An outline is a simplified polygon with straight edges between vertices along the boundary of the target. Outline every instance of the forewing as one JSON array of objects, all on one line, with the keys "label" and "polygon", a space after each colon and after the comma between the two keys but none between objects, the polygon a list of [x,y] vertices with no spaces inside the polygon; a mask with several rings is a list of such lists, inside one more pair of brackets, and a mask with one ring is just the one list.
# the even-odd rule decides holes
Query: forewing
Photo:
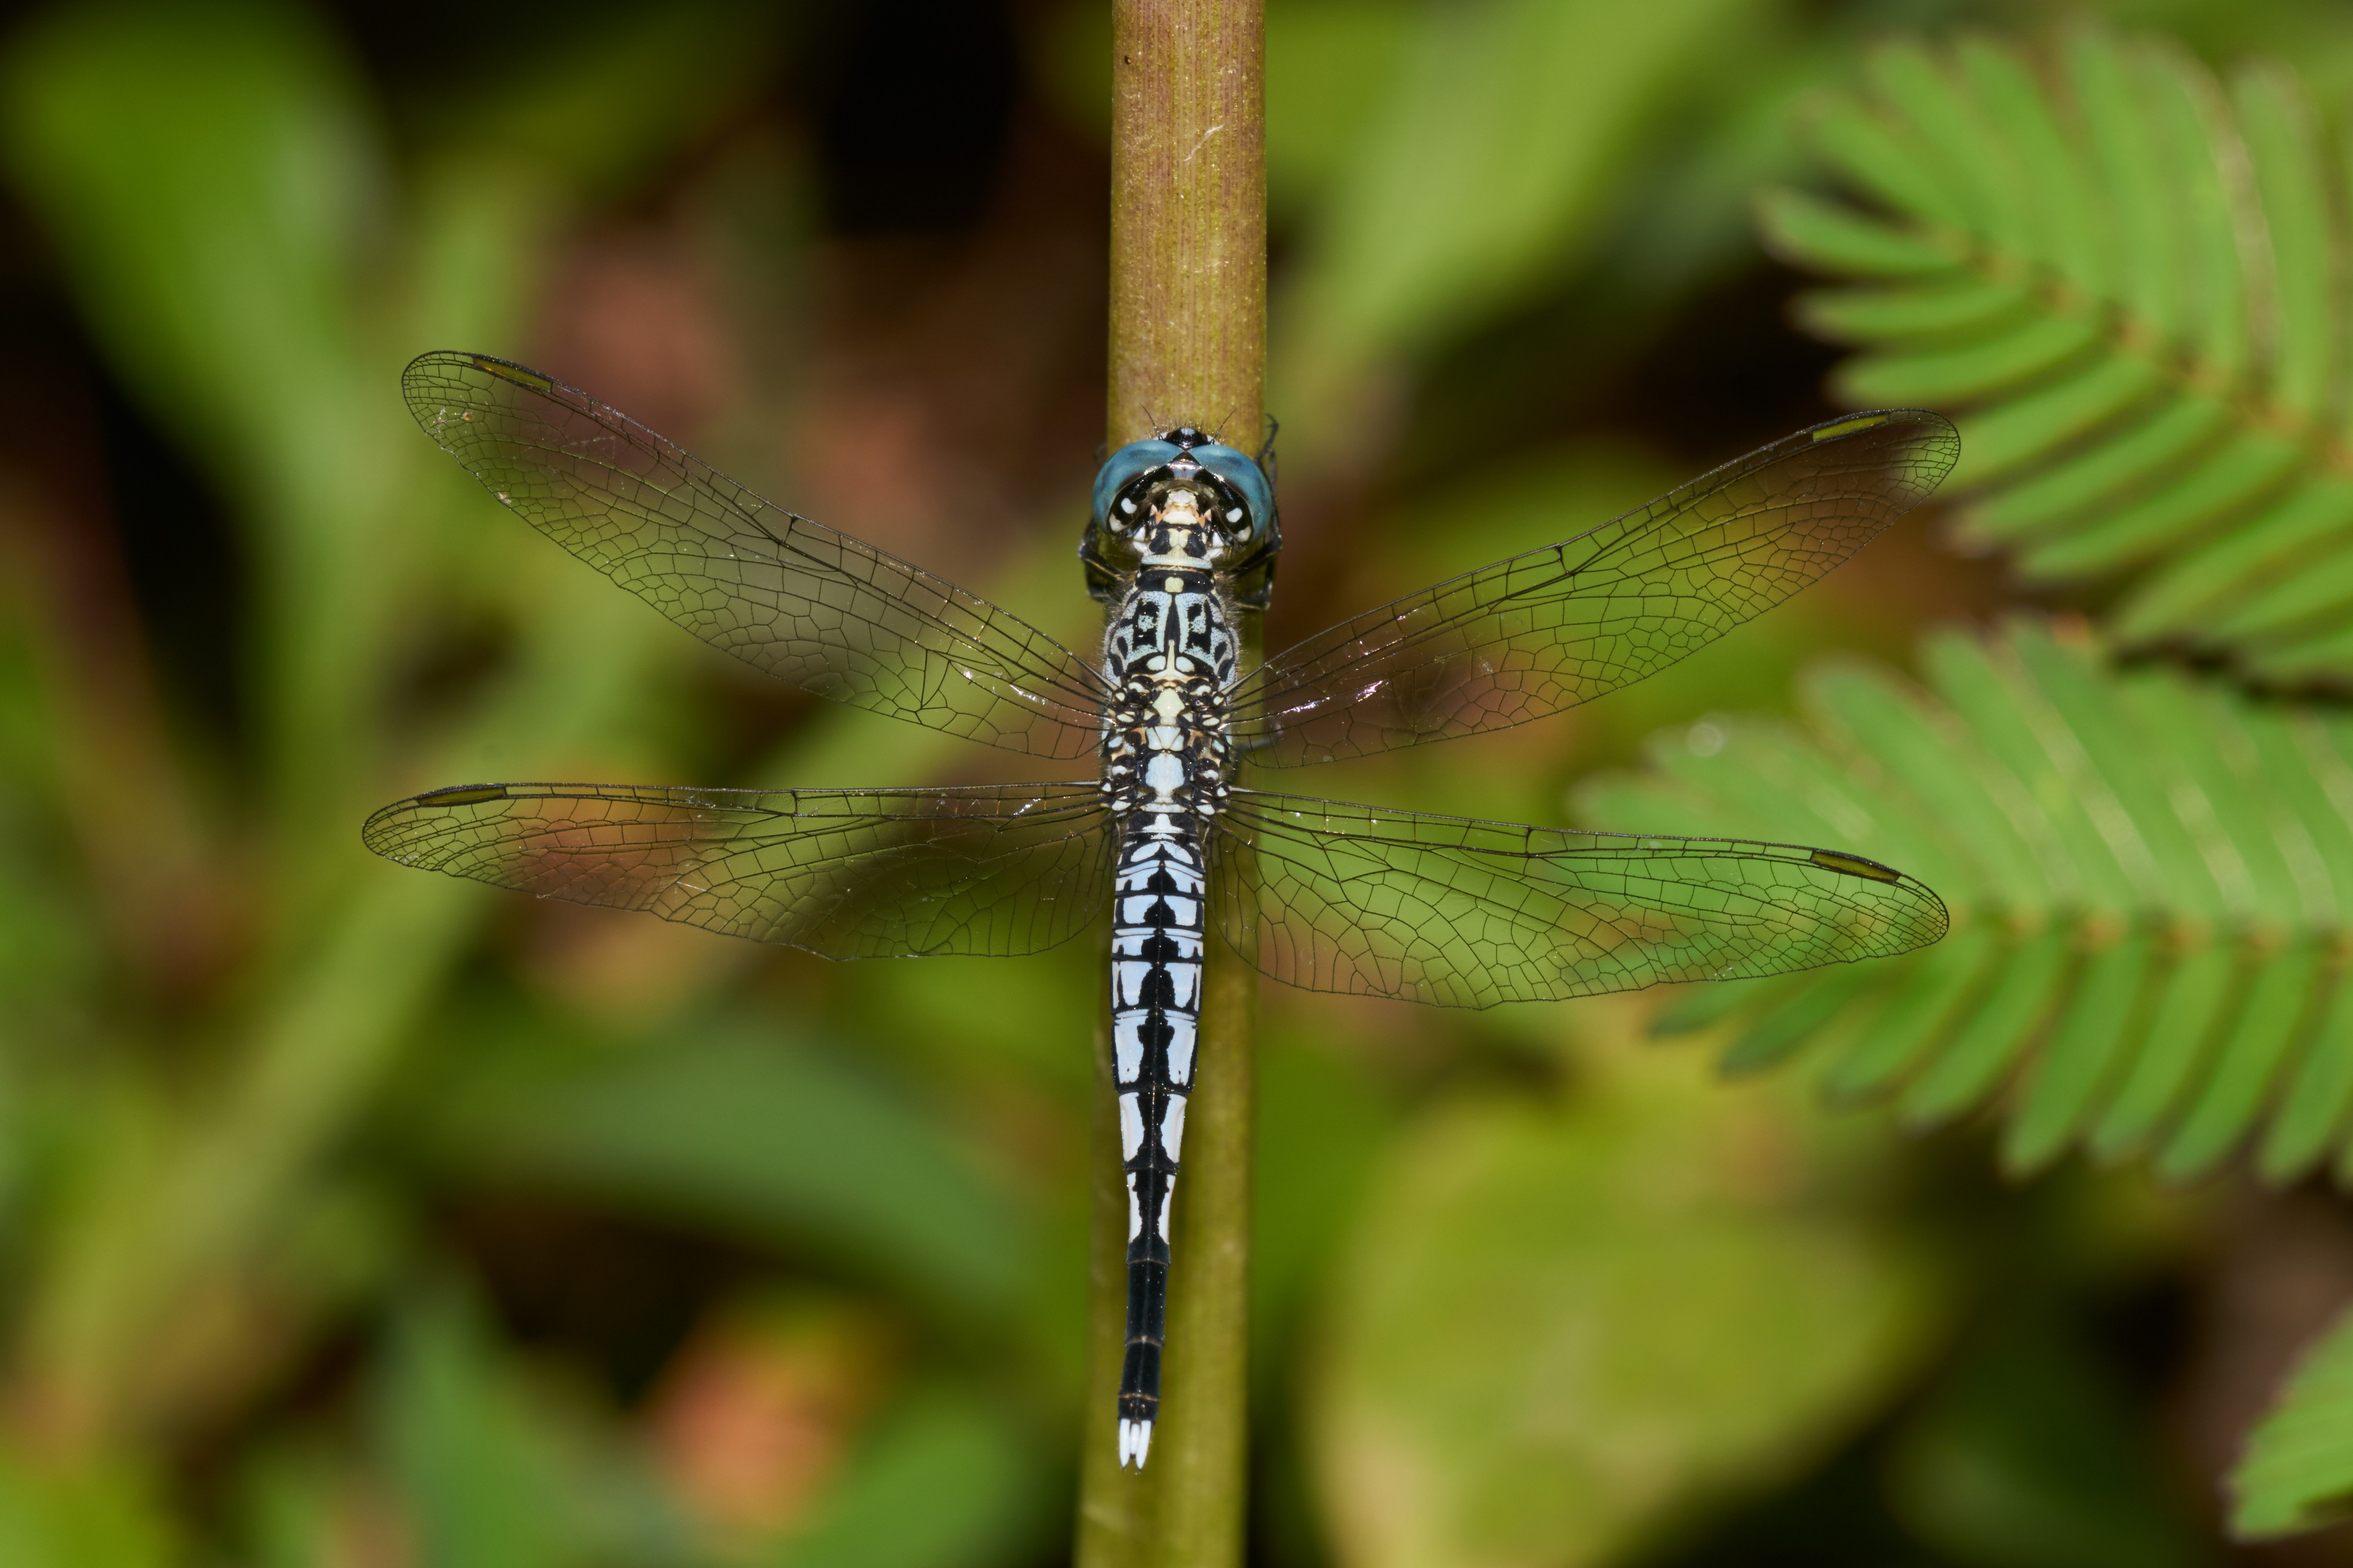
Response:
[{"label": "forewing", "polygon": [[1211,908],[1229,941],[1248,953],[1243,920],[1255,916],[1257,963],[1270,976],[1303,987],[1469,1007],[1635,989],[1666,982],[1746,978],[1904,952],[1937,941],[1947,928],[1945,906],[1919,881],[1852,855],[1745,841],[1591,834],[1396,811],[1239,789],[1218,817],[1211,857]]},{"label": "forewing", "polygon": [[857,540],[781,510],[578,389],[492,357],[436,351],[417,358],[403,374],[404,395],[418,423],[497,498],[546,535],[701,637],[770,674],[824,697],[1031,755],[1075,759],[1096,747],[1101,679],[1078,656],[1000,607]]},{"label": "forewing", "polygon": [[1236,696],[1236,741],[1255,763],[1294,766],[1518,724],[1588,700],[1669,665],[1820,579],[1933,491],[1958,456],[1953,426],[1936,413],[1899,409],[1852,416],[1800,432],[1704,475],[1639,510],[1569,541],[1517,555],[1357,616],[1282,652],[1243,681]]},{"label": "forewing", "polygon": [[723,933],[800,947],[831,958],[957,954],[1009,956],[1045,951],[1082,931],[1108,905],[1114,847],[1099,786],[1092,783],[863,791],[747,791],[607,785],[518,784],[440,790],[391,805],[370,817],[362,833],[367,847],[388,858],[543,897],[647,912]]}]

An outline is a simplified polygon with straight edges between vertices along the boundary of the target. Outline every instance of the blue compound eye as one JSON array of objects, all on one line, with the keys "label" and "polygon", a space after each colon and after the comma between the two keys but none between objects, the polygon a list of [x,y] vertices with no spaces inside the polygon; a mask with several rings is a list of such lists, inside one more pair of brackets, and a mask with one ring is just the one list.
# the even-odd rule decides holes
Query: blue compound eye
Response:
[{"label": "blue compound eye", "polygon": [[1275,512],[1271,485],[1260,465],[1239,449],[1219,444],[1195,446],[1191,450],[1193,458],[1232,486],[1241,495],[1249,508],[1254,535],[1264,535]]},{"label": "blue compound eye", "polygon": [[1153,468],[1167,465],[1182,455],[1182,447],[1164,440],[1153,439],[1130,444],[1114,452],[1098,472],[1092,493],[1092,516],[1097,525],[1106,522],[1117,493],[1138,476]]}]

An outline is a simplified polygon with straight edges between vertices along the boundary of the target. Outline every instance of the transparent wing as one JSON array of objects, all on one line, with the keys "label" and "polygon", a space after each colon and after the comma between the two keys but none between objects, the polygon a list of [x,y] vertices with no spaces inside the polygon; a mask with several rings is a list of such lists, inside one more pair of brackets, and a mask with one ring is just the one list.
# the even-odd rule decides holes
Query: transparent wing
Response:
[{"label": "transparent wing", "polygon": [[1219,816],[1211,858],[1211,908],[1229,941],[1242,948],[1242,916],[1256,913],[1258,964],[1269,976],[1303,987],[1468,1007],[1634,989],[1665,982],[1745,978],[1903,952],[1938,941],[1948,924],[1943,903],[1920,882],[1871,861],[1833,851],[1754,842],[1583,833],[1397,811],[1240,789]]},{"label": "transparent wing", "polygon": [[1073,759],[1094,750],[1102,703],[1100,677],[1072,652],[998,606],[854,539],[783,510],[580,390],[523,367],[483,355],[436,351],[417,357],[403,374],[404,396],[421,426],[490,490],[535,528],[701,637],[768,673],[824,697],[1031,755]]},{"label": "transparent wing", "polygon": [[1817,426],[1727,464],[1634,511],[1571,540],[1513,557],[1355,617],[1280,653],[1240,684],[1234,737],[1253,762],[1281,766],[1314,763],[1524,723],[1644,678],[1797,593],[1832,570],[1936,488],[1959,452],[1954,426],[1933,412],[1899,410],[1860,415]]},{"label": "transparent wing", "polygon": [[859,791],[749,791],[585,784],[518,784],[445,789],[398,802],[373,815],[362,831],[365,845],[386,858],[549,898],[642,911],[724,933],[800,947],[831,958],[956,954],[1009,956],[1045,951],[1083,930],[1108,905],[1115,846],[1098,784]]}]

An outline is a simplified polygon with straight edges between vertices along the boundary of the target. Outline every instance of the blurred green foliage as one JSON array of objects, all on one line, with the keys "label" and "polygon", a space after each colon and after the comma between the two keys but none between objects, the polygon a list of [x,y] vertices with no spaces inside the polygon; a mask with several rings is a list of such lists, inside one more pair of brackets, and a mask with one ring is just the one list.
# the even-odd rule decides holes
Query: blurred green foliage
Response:
[{"label": "blurred green foliage", "polygon": [[1705,1080],[1694,1058],[1630,1054],[1622,1034],[1578,1053],[1588,1076],[1567,1104],[1500,1094],[1463,1099],[1399,1139],[1385,1158],[1335,1271],[1335,1306],[1314,1419],[1327,1509],[1345,1561],[1375,1564],[1455,1561],[1605,1563],[1653,1530],[1673,1499],[1756,1489],[1803,1469],[1940,1338],[1935,1258],[1873,1212],[1894,1152],[1877,1128],[1810,1117],[1790,1094],[1727,1096]]},{"label": "blurred green foliage", "polygon": [[2148,1440],[2119,1390],[2082,1346],[2067,1343],[2065,1328],[2025,1302],[1995,1313],[1972,1346],[1945,1373],[1891,1457],[1888,1482],[1898,1511],[1922,1537],[1961,1563],[2063,1568],[2188,1565],[2212,1561],[2214,1553],[2195,1539],[2188,1513],[2163,1485]]},{"label": "blurred green foliage", "polygon": [[[17,441],[0,446],[0,1563],[38,1564],[1017,1564],[1063,1554],[1082,1372],[1090,957],[832,966],[394,870],[355,843],[366,810],[416,787],[504,775],[814,785],[913,783],[978,764],[939,736],[765,696],[484,503],[400,410],[397,367],[431,346],[638,365],[642,414],[764,485],[824,486],[849,530],[922,513],[925,558],[1079,645],[1090,635],[1070,527],[1096,431],[972,458],[1000,405],[1099,406],[1094,343],[1052,311],[1101,288],[1099,240],[1008,251],[1012,239],[1097,229],[1105,18],[1087,3],[1023,8],[1005,172],[976,227],[898,243],[826,229],[825,180],[948,158],[979,130],[881,153],[851,134],[862,37],[914,74],[924,50],[874,7],[697,5],[414,18],[397,41],[364,16],[276,5],[53,5],[0,40],[0,145],[12,275],[58,298],[77,360],[0,359]],[[2341,1159],[2347,1128],[2339,889],[2352,853],[2338,715],[2110,658],[2112,641],[2179,629],[2263,667],[2269,643],[2218,616],[2119,620],[1917,633],[1994,610],[2005,589],[1911,523],[1821,590],[1589,715],[1336,770],[1314,788],[1446,811],[1835,842],[1924,873],[1957,910],[1955,939],[1913,962],[1665,1002],[1688,1047],[1643,1045],[1659,997],[1456,1016],[1285,992],[1266,994],[1254,1317],[1259,1558],[1280,1564],[2191,1564],[2222,1558],[2211,1443],[2189,1458],[2150,1436],[2205,1367],[2264,1354],[2166,1315],[2228,1284],[2247,1196],[2170,1194],[2059,1157],[2140,1153],[2176,1178],[2253,1159],[2275,1182]],[[1996,509],[2202,397],[2225,412],[2200,440],[2277,441],[2273,405],[2341,421],[2341,135],[2353,27],[2322,3],[2115,5],[2154,37],[2044,36],[2039,6],[1755,0],[1272,0],[1268,29],[1276,376],[1291,541],[1273,639],[1594,521],[1819,412],[1820,358],[1779,318],[1788,287],[1749,227],[1758,192],[1776,247],[1863,284],[1799,306],[1801,321],[1866,343],[1834,387],[1950,402],[1974,422],[1967,540],[2011,550]],[[2342,1337],[2316,1351],[2236,1479],[2242,1532],[2302,1530],[2353,1495]],[[1969,1128],[1914,1141],[1841,1100],[1887,1090],[1915,1124],[1994,1113],[2004,1187]],[[211,706],[164,610],[207,609],[235,689]],[[2160,368],[2097,420],[2052,411],[2135,353]],[[2252,578],[2174,543],[2136,557],[2224,598]],[[2084,531],[2181,495],[2171,479],[2079,497]],[[962,391],[936,426],[883,393],[911,362]],[[953,58],[923,80],[979,125],[985,74]],[[2326,492],[2333,449],[2290,440],[2281,495]],[[2137,288],[2199,305],[2154,338],[2125,328]],[[2122,137],[2168,200],[2084,172]],[[200,545],[211,504],[234,597],[169,552]],[[2234,490],[2203,551],[2280,523]],[[1722,1058],[1810,1072],[1706,1083]],[[644,279],[675,252],[691,307]],[[2124,81],[2102,121],[2084,73]]]}]

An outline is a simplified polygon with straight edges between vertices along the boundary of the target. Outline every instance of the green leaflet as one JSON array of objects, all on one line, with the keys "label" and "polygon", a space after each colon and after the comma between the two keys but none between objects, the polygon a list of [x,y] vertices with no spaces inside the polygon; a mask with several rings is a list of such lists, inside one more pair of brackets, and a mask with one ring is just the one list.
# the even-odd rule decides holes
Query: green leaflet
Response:
[{"label": "green leaflet", "polygon": [[2002,1152],[2004,1163],[2013,1169],[2032,1170],[2044,1163],[2077,1133],[2089,1104],[2139,1019],[2137,1016],[2156,946],[2154,934],[2143,928],[2127,933],[2124,940],[2088,957],[2063,1012],[2045,1042]]},{"label": "green leaflet", "polygon": [[2249,1540],[2291,1534],[2343,1518],[2353,1486],[2353,1318],[2343,1319],[2318,1342],[2289,1381],[2279,1403],[2252,1432],[2244,1457],[2228,1483],[2235,1500],[2231,1521],[2233,1533]]},{"label": "green leaflet", "polygon": [[2353,309],[2345,258],[2353,233],[2324,128],[2291,69],[2251,65],[2223,82],[2174,44],[2083,27],[2045,58],[1983,37],[1940,47],[1899,42],[1872,55],[1861,92],[1818,107],[1809,124],[1814,153],[1853,202],[1782,191],[1757,204],[1766,240],[1784,258],[1846,282],[1800,301],[1804,325],[1860,350],[1832,378],[1838,395],[1857,405],[1921,404],[1952,412],[1963,430],[1961,535],[1974,543],[2010,550],[2031,580],[2123,582],[2111,623],[2123,642],[2227,650],[2264,679],[2302,681],[2353,675],[2353,479],[2339,427],[2353,366],[2342,351]]},{"label": "green leaflet", "polygon": [[1594,826],[1628,828],[1710,822],[1714,831],[1850,850],[1930,879],[1954,914],[1953,936],[1909,958],[1677,1004],[1661,1022],[1666,1030],[1719,1029],[1725,1071],[1755,1071],[1811,1050],[1833,1097],[1890,1099],[1908,1123],[1936,1125],[1998,1103],[2008,1121],[2002,1160],[2015,1173],[2040,1170],[2078,1146],[2109,1160],[2145,1155],[2163,1177],[2186,1180],[2247,1152],[2268,1180],[2292,1180],[2325,1163],[2353,1163],[2353,994],[2345,984],[2353,871],[2353,719],[2262,703],[2166,668],[2119,668],[2088,633],[2022,619],[1988,638],[1937,633],[1923,651],[1933,689],[1918,690],[1888,672],[1840,661],[1810,674],[1802,688],[1809,723],[1718,718],[1708,750],[1662,736],[1648,775],[1595,780],[1580,801]]}]

